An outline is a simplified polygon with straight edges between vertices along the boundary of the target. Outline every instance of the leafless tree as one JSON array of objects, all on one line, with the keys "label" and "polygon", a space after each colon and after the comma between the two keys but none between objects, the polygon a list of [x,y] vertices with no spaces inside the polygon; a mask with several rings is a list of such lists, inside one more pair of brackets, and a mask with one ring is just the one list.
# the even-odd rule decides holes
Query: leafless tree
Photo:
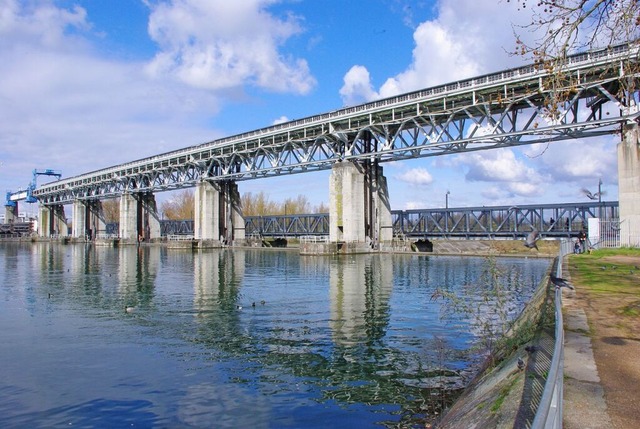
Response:
[{"label": "leafless tree", "polygon": [[175,194],[174,197],[161,203],[161,211],[166,219],[173,220],[194,220],[194,192],[191,190],[185,190]]},{"label": "leafless tree", "polygon": [[[515,54],[522,56],[531,61],[541,70],[546,70],[552,77],[546,84],[553,90],[547,103],[550,115],[557,114],[563,100],[570,94],[576,83],[562,73],[562,66],[567,56],[582,51],[593,49],[603,49],[622,43],[637,42],[640,38],[640,2],[636,0],[505,0],[518,3],[519,9],[530,13],[532,18],[531,23],[514,29],[516,42]],[[636,90],[637,79],[621,80],[617,96],[624,97],[625,92]],[[638,73],[638,61],[629,61],[624,64],[626,75],[632,75]],[[533,34],[534,41],[528,41]]]},{"label": "leafless tree", "polygon": [[102,209],[104,214],[105,220],[108,223],[119,222],[119,209],[120,205],[118,199],[110,199],[102,201]]}]

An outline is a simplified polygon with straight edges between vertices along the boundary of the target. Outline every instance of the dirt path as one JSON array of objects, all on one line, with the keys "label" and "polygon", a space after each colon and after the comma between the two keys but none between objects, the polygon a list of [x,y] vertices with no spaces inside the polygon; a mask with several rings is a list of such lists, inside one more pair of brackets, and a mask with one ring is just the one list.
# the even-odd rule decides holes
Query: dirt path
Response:
[{"label": "dirt path", "polygon": [[[622,290],[616,293],[604,293],[599,291],[581,287],[574,268],[570,261],[569,268],[576,287],[575,304],[584,310],[588,319],[594,356],[608,411],[615,429],[635,429],[640,427],[640,302],[636,293],[626,293]],[[640,285],[640,271],[636,267],[640,265],[640,258],[615,257],[610,259],[603,258],[603,271],[610,268],[611,276],[633,276],[638,279],[637,285]],[[614,271],[609,264],[618,265]]]}]

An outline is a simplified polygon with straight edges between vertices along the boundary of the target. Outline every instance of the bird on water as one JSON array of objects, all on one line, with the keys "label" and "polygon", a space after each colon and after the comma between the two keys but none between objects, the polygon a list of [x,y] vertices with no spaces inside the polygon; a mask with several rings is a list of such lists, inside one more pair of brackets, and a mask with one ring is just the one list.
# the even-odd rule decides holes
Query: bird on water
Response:
[{"label": "bird on water", "polygon": [[537,250],[539,250],[536,243],[540,238],[540,236],[539,232],[535,229],[529,233],[525,241],[524,246],[528,248],[534,248]]},{"label": "bird on water", "polygon": [[570,289],[573,290],[575,289],[573,285],[567,280],[566,279],[557,277],[552,274],[550,276],[551,281],[556,287],[557,288],[565,287]]}]

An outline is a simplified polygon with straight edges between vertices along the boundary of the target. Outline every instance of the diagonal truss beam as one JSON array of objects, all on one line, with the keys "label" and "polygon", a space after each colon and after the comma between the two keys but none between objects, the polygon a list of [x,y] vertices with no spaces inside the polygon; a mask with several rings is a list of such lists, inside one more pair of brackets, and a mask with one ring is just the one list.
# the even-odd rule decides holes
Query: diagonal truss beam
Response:
[{"label": "diagonal truss beam", "polygon": [[550,114],[546,108],[551,89],[545,84],[551,77],[548,71],[530,65],[418,91],[285,123],[100,170],[40,186],[33,194],[43,204],[67,203],[76,199],[98,199],[118,196],[126,192],[154,192],[194,186],[200,181],[251,180],[270,176],[328,169],[336,162],[346,160],[357,162],[374,159],[383,162],[491,149],[598,136],[620,132],[621,123],[639,120],[638,91],[619,97],[622,79],[636,81],[635,89],[639,87],[639,75],[624,75],[625,64],[638,64],[638,45],[631,44],[570,56],[563,67],[567,87],[552,89],[567,94],[555,114]]}]

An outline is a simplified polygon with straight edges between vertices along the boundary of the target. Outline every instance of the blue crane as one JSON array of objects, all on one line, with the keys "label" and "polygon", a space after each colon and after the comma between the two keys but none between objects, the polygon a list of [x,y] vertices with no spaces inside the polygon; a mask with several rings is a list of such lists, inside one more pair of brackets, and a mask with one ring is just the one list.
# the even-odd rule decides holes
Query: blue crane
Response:
[{"label": "blue crane", "polygon": [[60,171],[51,169],[39,170],[34,168],[33,172],[33,176],[32,180],[27,187],[26,190],[20,190],[16,192],[7,191],[5,207],[17,207],[17,201],[24,200],[29,203],[34,203],[38,200],[32,195],[37,186],[37,177],[41,175],[50,176],[55,176],[59,180],[62,175]]}]

